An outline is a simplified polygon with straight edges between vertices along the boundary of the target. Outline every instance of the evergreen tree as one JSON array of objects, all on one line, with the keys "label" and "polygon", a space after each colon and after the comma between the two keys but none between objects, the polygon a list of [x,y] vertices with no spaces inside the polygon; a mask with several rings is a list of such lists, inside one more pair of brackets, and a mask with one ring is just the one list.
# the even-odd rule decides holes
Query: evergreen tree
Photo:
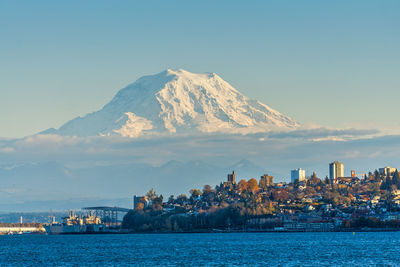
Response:
[{"label": "evergreen tree", "polygon": [[387,178],[383,178],[383,180],[380,187],[381,190],[387,190],[388,189],[387,180],[386,182]]},{"label": "evergreen tree", "polygon": [[390,174],[388,173],[386,177],[386,181],[387,189],[390,189],[392,184],[392,180]]},{"label": "evergreen tree", "polygon": [[380,176],[379,172],[377,171],[379,170],[375,170],[374,173],[374,177],[376,181]]},{"label": "evergreen tree", "polygon": [[398,171],[397,169],[394,173],[392,181],[392,184],[396,185],[398,189],[400,186],[400,176]]}]

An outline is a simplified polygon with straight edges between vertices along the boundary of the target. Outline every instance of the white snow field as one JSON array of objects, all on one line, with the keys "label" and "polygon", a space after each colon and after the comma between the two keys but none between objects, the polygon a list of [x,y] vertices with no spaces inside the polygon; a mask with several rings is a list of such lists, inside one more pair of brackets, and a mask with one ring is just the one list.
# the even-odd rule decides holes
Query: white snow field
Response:
[{"label": "white snow field", "polygon": [[293,130],[300,126],[297,122],[262,103],[256,100],[252,100],[243,95],[215,73],[196,74],[181,69],[173,70],[169,69],[157,74],[143,77],[119,91],[113,99],[100,110],[69,121],[57,130],[52,129],[44,132],[68,136],[99,136],[119,135],[132,138],[146,135],[208,133],[239,133],[243,134],[274,131]]}]

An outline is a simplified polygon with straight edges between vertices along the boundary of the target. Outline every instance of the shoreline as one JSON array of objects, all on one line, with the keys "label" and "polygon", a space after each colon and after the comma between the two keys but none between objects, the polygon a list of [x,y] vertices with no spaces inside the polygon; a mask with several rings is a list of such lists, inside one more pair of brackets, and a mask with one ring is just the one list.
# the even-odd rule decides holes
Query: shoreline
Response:
[{"label": "shoreline", "polygon": [[219,230],[215,229],[204,231],[181,231],[177,232],[171,231],[149,232],[134,232],[130,231],[108,232],[101,232],[97,233],[93,232],[89,233],[69,233],[57,234],[60,235],[101,235],[108,234],[112,235],[119,234],[208,234],[212,233],[215,234],[238,233],[321,233],[344,232],[354,233],[369,232],[399,232],[400,230],[396,228],[388,229],[383,229],[379,228],[377,229],[341,229],[330,231],[300,231],[302,230],[296,231],[291,230],[289,231],[281,230],[277,231],[273,230],[241,230],[233,231]]},{"label": "shoreline", "polygon": [[[57,234],[37,233],[33,233],[13,234],[13,236],[28,235],[40,235],[59,236],[68,235],[66,236],[75,235],[125,235],[129,234],[133,235],[138,234],[218,234],[241,233],[341,233],[339,232],[348,233],[355,233],[378,232],[400,232],[400,229],[394,229],[339,229],[331,231],[304,231],[300,230],[296,231],[290,230],[291,231],[279,230],[278,231],[272,230],[239,230],[235,231],[217,230],[218,229],[203,231],[183,231],[175,232],[171,231],[149,232],[135,232],[129,231],[107,232],[98,232],[76,233],[63,233]],[[8,236],[10,235],[4,234],[2,236]]]}]

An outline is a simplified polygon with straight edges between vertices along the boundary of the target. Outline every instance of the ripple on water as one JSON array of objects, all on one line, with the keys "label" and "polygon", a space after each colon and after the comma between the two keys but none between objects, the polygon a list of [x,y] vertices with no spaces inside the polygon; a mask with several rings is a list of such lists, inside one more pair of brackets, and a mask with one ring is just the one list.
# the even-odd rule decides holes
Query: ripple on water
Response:
[{"label": "ripple on water", "polygon": [[300,266],[341,266],[345,265],[358,266],[374,265],[397,266],[400,262],[400,232],[393,233],[344,233],[245,233],[223,234],[146,234],[124,235],[82,235],[60,236],[32,235],[0,236],[0,265],[48,266],[135,265],[146,266],[203,265],[226,266],[245,265],[260,266],[267,265]]}]

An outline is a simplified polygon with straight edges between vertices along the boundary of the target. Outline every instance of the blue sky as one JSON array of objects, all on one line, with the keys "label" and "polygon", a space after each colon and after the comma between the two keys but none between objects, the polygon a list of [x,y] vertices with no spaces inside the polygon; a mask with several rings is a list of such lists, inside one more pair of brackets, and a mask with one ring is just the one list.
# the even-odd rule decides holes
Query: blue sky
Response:
[{"label": "blue sky", "polygon": [[335,128],[351,127],[374,128],[379,127],[400,128],[399,114],[400,84],[398,72],[400,68],[400,1],[147,1],[0,1],[0,137],[23,137],[51,127],[58,127],[68,120],[98,109],[110,100],[118,90],[143,75],[156,73],[168,68],[183,68],[193,72],[216,72],[244,94],[261,101],[303,123],[314,123]]}]

